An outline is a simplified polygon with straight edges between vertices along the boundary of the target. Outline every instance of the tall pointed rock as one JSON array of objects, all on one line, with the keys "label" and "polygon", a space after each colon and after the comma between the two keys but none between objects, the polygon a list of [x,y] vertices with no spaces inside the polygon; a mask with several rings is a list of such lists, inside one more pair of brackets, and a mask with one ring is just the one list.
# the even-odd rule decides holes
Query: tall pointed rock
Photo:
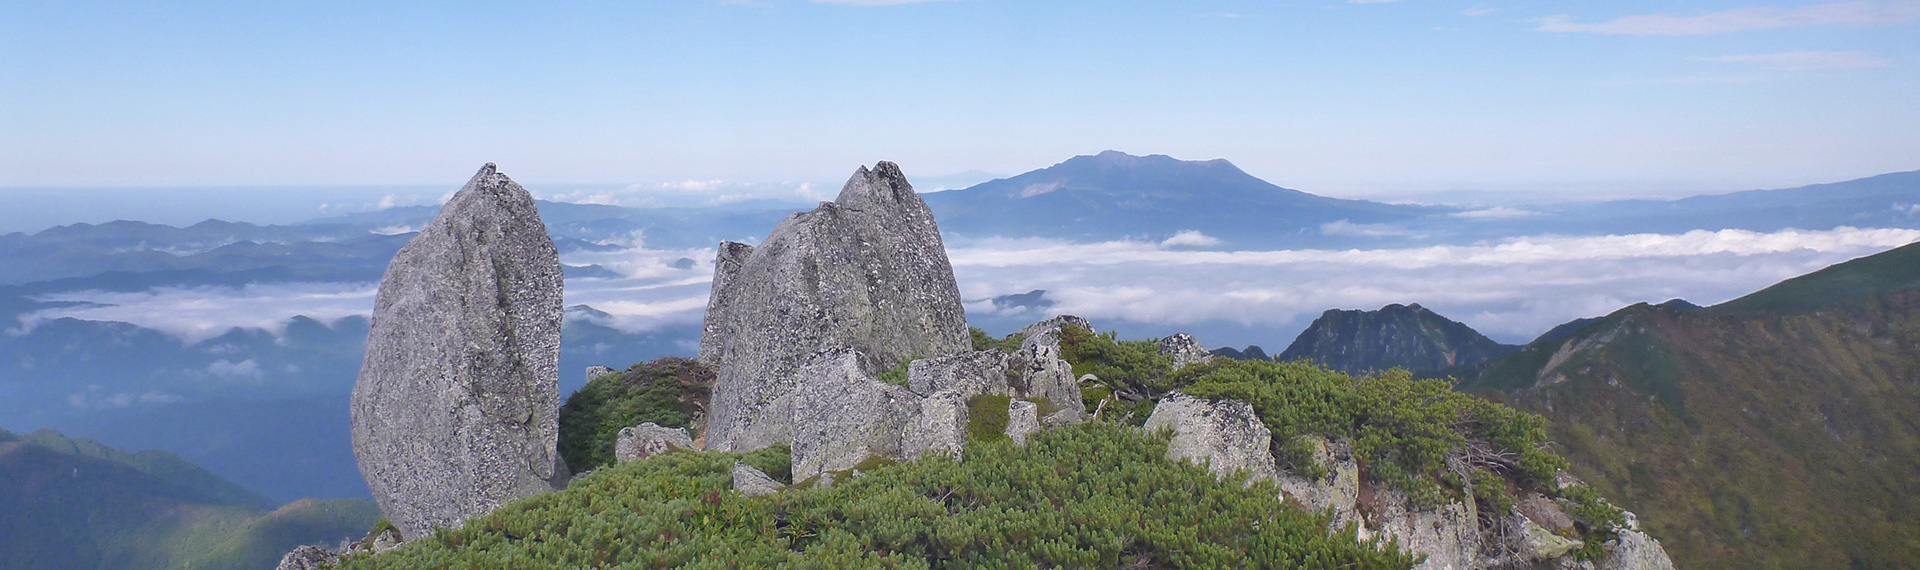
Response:
[{"label": "tall pointed rock", "polygon": [[557,467],[558,360],[562,319],[562,269],[531,194],[488,163],[443,207],[437,218],[394,256],[379,287],[364,364],[351,398],[353,444],[361,471],[386,517],[409,539],[485,514],[507,502],[551,490]]},{"label": "tall pointed rock", "polygon": [[942,356],[970,349],[968,330],[955,279],[932,213],[892,162],[880,162],[870,169],[863,166],[853,175],[835,201],[787,218],[756,248],[723,242],[719,253],[700,351],[702,360],[719,367],[707,440],[711,449],[743,450],[792,441],[792,405],[776,405],[796,387],[796,371],[820,351],[851,347],[866,359],[860,363],[868,374],[879,374],[908,358]]}]

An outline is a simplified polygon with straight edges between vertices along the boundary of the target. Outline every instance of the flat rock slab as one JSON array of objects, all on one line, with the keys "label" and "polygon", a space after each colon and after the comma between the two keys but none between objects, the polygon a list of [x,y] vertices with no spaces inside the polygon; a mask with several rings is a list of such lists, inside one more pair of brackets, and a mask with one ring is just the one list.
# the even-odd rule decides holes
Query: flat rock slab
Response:
[{"label": "flat rock slab", "polygon": [[556,251],[529,193],[487,164],[443,207],[438,216],[394,257],[381,282],[372,318],[365,360],[351,398],[353,442],[360,469],[384,514],[405,536],[420,537],[489,512],[508,502],[551,490],[560,464],[557,452],[558,363],[562,315],[562,272]]}]

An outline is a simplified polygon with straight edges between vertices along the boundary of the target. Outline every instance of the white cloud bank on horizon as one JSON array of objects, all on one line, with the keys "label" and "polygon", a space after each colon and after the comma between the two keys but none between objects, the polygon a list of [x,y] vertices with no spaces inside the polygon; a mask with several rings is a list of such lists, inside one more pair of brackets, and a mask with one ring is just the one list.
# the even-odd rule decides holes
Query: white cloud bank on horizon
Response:
[{"label": "white cloud bank on horizon", "polygon": [[[1389,303],[1419,303],[1504,341],[1524,340],[1571,319],[1602,315],[1629,304],[1683,298],[1708,306],[1838,262],[1920,240],[1920,230],[1840,228],[1822,231],[1757,232],[1733,230],[1581,237],[1532,236],[1478,244],[1366,250],[1189,251],[1149,242],[1069,243],[1044,239],[990,239],[950,244],[948,253],[964,298],[980,299],[1044,288],[1055,305],[1045,311],[1145,323],[1184,324],[1223,322],[1284,327],[1333,308],[1374,309]],[[197,343],[237,327],[282,332],[288,320],[300,314],[325,322],[370,313],[376,284],[282,283],[238,287],[162,288],[136,293],[88,291],[51,294],[39,299],[88,304],[40,311],[24,316],[14,335],[57,317],[126,322]],[[633,334],[700,323],[710,288],[713,250],[632,250],[568,255],[568,264],[594,263],[621,273],[621,278],[570,280],[565,305],[586,304],[608,315],[588,320]],[[1018,313],[975,304],[968,309],[978,318]]]},{"label": "white cloud bank on horizon", "polygon": [[1834,25],[1859,27],[1892,25],[1920,19],[1920,0],[1860,0],[1807,5],[1794,8],[1763,6],[1745,7],[1690,16],[1663,14],[1626,16],[1604,23],[1575,23],[1569,15],[1554,15],[1538,19],[1537,31],[1629,35],[1702,35],[1785,28]]},{"label": "white cloud bank on horizon", "polygon": [[1747,63],[1773,69],[1789,71],[1804,71],[1838,69],[1852,69],[1889,66],[1893,61],[1860,51],[1797,51],[1777,53],[1715,56],[1693,58],[1700,61],[1727,63]]}]

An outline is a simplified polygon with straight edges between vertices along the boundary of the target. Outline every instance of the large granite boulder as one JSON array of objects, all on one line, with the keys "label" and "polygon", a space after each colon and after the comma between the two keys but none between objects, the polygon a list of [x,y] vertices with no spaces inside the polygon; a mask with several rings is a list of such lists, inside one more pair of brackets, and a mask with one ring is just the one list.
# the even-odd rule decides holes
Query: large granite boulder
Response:
[{"label": "large granite boulder", "polygon": [[379,287],[363,366],[351,398],[353,444],[360,468],[381,510],[405,536],[417,537],[489,512],[507,502],[552,490],[560,463],[557,451],[558,363],[562,317],[562,268],[530,193],[488,164],[445,204],[436,218],[394,256]]},{"label": "large granite boulder", "polygon": [[1271,479],[1279,474],[1270,450],[1271,433],[1248,403],[1236,400],[1211,401],[1176,392],[1160,400],[1143,427],[1149,431],[1169,429],[1174,433],[1168,449],[1169,458],[1187,460],[1205,465],[1218,474],[1224,475],[1237,471],[1244,471],[1254,478]]},{"label": "large granite boulder", "polygon": [[862,357],[858,367],[874,376],[910,358],[939,357],[967,350],[971,343],[958,291],[933,215],[893,163],[881,162],[871,169],[862,167],[851,177],[835,201],[787,218],[757,248],[727,242],[720,247],[700,350],[701,359],[719,368],[706,444],[711,449],[742,451],[790,441],[789,419],[776,403],[797,388],[796,371],[818,351],[851,347]]}]

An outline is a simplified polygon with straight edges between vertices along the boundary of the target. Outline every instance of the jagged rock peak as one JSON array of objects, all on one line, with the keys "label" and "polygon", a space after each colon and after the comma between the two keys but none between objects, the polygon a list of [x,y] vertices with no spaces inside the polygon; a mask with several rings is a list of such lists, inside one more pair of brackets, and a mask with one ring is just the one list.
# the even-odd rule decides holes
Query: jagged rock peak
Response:
[{"label": "jagged rock peak", "polygon": [[897,203],[911,198],[919,202],[917,194],[897,165],[887,161],[880,161],[871,169],[861,166],[850,179],[836,198],[835,203],[845,207],[857,207],[881,201]]},{"label": "jagged rock peak", "polygon": [[407,536],[425,536],[438,526],[455,526],[510,501],[550,490],[566,477],[557,453],[558,361],[562,306],[562,268],[532,196],[489,163],[443,206],[437,217],[394,256],[381,282],[374,307],[365,360],[351,397],[353,446],[361,471],[384,514]]},{"label": "jagged rock peak", "polygon": [[958,290],[934,217],[895,164],[883,162],[856,170],[835,201],[786,218],[759,246],[721,245],[700,348],[701,359],[718,367],[707,446],[717,450],[747,450],[790,441],[774,402],[796,388],[795,371],[817,352],[850,347],[865,359],[859,365],[874,376],[910,358],[946,356],[971,348]]}]

